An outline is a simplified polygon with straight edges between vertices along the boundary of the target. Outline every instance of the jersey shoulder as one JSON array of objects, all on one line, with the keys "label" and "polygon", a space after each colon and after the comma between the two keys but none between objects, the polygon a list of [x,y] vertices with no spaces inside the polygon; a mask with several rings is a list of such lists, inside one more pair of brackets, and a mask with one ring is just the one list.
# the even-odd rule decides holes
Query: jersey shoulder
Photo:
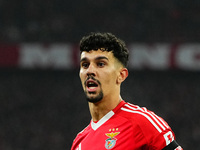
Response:
[{"label": "jersey shoulder", "polygon": [[119,115],[120,115],[126,118],[135,124],[135,123],[141,127],[141,128],[145,127],[152,128],[155,130],[159,131],[157,132],[163,132],[161,131],[168,129],[166,128],[170,128],[166,121],[164,119],[157,115],[153,112],[144,107],[140,107],[140,106],[128,103],[126,103],[120,108]]},{"label": "jersey shoulder", "polygon": [[71,150],[72,150],[79,145],[82,140],[83,139],[84,139],[91,130],[91,128],[90,123],[88,126],[84,128],[81,132],[78,133],[74,140],[72,144]]},{"label": "jersey shoulder", "polygon": [[147,140],[149,144],[152,147],[156,149],[161,149],[165,147],[165,146],[169,144],[174,140],[175,136],[173,132],[170,127],[164,119],[157,115],[153,112],[149,110],[144,107],[140,107],[140,106],[128,103],[124,103],[124,105],[115,113],[118,115],[125,118],[131,122],[133,126],[135,126],[139,127],[143,135]]}]

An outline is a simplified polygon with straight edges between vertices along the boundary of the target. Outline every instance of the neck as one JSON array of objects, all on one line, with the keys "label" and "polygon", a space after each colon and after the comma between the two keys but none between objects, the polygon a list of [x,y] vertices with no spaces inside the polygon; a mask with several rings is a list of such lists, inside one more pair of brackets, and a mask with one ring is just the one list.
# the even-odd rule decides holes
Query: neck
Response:
[{"label": "neck", "polygon": [[109,112],[112,110],[122,101],[121,96],[120,96],[117,98],[112,100],[108,99],[109,100],[103,99],[99,102],[95,103],[93,103],[89,102],[89,107],[92,118],[93,121],[97,121],[99,120]]}]

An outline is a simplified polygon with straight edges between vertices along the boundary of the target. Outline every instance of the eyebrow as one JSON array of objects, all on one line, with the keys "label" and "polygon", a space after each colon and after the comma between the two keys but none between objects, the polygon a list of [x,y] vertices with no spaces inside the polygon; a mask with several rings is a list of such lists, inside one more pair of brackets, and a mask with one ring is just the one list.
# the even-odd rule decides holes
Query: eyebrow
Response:
[{"label": "eyebrow", "polygon": [[[95,60],[100,60],[105,59],[109,61],[109,59],[107,57],[103,56],[98,56],[100,57],[96,57]],[[81,59],[80,62],[87,61],[89,59],[85,57]]]}]

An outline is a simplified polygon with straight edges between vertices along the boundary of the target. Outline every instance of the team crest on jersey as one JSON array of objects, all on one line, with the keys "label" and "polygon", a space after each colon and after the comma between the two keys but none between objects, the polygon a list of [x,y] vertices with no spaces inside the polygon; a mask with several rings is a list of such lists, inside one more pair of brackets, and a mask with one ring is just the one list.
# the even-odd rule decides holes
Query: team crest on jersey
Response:
[{"label": "team crest on jersey", "polygon": [[114,137],[116,136],[121,132],[110,132],[113,131],[118,131],[118,128],[114,129],[110,129],[110,131],[109,129],[110,133],[106,133],[106,137],[107,136],[110,138],[106,139],[105,148],[108,149],[112,149],[116,144],[117,139]]}]

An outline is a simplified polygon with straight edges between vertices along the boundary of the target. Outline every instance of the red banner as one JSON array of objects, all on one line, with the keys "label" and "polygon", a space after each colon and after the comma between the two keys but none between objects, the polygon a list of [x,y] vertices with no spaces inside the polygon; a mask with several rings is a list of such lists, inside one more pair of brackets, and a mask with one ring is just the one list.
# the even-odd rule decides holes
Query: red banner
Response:
[{"label": "red banner", "polygon": [[2,44],[4,45],[0,45],[0,67],[18,67],[19,55],[19,46],[17,45],[12,45]]}]

